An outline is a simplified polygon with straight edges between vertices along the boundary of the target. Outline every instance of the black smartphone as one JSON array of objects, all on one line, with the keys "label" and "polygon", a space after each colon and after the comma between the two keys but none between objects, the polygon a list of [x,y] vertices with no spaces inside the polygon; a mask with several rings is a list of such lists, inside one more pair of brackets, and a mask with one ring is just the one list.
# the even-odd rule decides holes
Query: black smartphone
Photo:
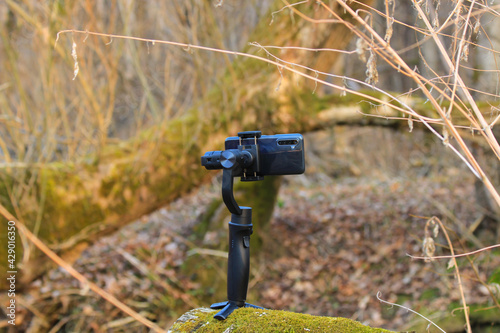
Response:
[{"label": "black smartphone", "polygon": [[302,134],[277,134],[275,135],[262,135],[257,138],[252,138],[228,137],[225,141],[225,150],[238,149],[238,145],[253,145],[257,143],[259,152],[260,168],[259,176],[272,175],[283,175],[302,174],[305,170],[304,145],[304,140]]}]

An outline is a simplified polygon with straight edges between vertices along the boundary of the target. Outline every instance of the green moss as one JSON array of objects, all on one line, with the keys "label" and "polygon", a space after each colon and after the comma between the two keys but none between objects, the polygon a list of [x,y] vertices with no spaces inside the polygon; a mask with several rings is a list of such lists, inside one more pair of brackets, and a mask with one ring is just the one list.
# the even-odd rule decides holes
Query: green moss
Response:
[{"label": "green moss", "polygon": [[[251,245],[252,253],[257,254],[265,240],[263,239],[268,233],[268,227],[277,199],[279,189],[281,182],[281,177],[273,176],[266,176],[263,181],[247,182],[241,182],[237,180],[234,186],[234,197],[239,206],[248,206],[252,208],[252,221],[254,233],[251,238]],[[194,233],[191,240],[196,243],[200,242],[208,231],[216,231],[225,230],[227,222],[230,220],[230,215],[221,199],[215,199],[210,204],[201,218],[201,220],[194,229]],[[225,238],[218,242],[218,248],[222,250],[227,250],[227,239]],[[221,209],[223,210],[219,215]]]},{"label": "green moss", "polygon": [[[300,119],[305,119],[310,118],[315,119],[318,113],[332,108],[346,106],[353,106],[357,105],[363,113],[367,114],[380,113],[373,106],[367,98],[352,94],[347,94],[343,96],[336,94],[321,96],[317,94],[312,94],[312,92],[307,90],[302,89],[294,92],[291,97],[291,102],[295,111],[298,112],[296,116]],[[383,100],[388,98],[381,93],[373,90],[363,90],[359,93]],[[396,106],[401,106],[398,102],[392,102]]]},{"label": "green moss", "polygon": [[6,173],[2,173],[4,174],[0,174],[0,204],[5,207],[8,211],[13,211],[13,205],[10,199],[10,197],[9,192],[12,190],[14,182],[13,178],[8,174]]},{"label": "green moss", "polygon": [[[8,245],[7,221],[4,216],[0,215],[0,224],[3,229],[0,233],[0,258],[5,258],[0,261],[0,269],[4,272],[8,271],[7,267],[8,261],[7,262],[8,254]],[[0,204],[5,207],[8,211],[13,212],[13,206],[9,198],[9,189],[12,189],[13,180],[8,174],[4,174],[0,176]],[[16,244],[20,244],[19,233],[16,236]],[[16,262],[18,262],[21,257],[22,253],[19,253],[16,257]],[[4,285],[6,285],[6,281],[0,281],[0,288]],[[17,248],[21,248],[19,245]]]},{"label": "green moss", "polygon": [[241,333],[250,332],[339,332],[347,333],[354,332],[358,333],[389,332],[391,331],[378,328],[372,328],[355,321],[345,318],[325,317],[275,310],[265,310],[249,308],[242,308],[235,310],[225,321],[220,321],[213,318],[213,316],[217,311],[203,308],[190,311],[181,317],[170,329],[171,332],[239,332]]},{"label": "green moss", "polygon": [[199,285],[194,293],[198,301],[202,304],[209,304],[217,301],[221,301],[227,299],[227,285],[226,281],[227,271],[227,259],[220,257],[210,257],[198,255],[193,255],[186,259],[182,267],[182,275],[189,277],[190,281]]},{"label": "green moss", "polygon": [[202,240],[206,233],[209,229],[214,218],[216,213],[223,203],[221,199],[214,199],[208,206],[200,221],[197,225],[193,227],[193,232],[191,240],[196,242],[197,241]]},{"label": "green moss", "polygon": [[[46,185],[43,193],[39,193],[38,196],[46,196],[45,203],[43,210],[43,221],[51,221],[51,223],[45,223],[39,234],[40,238],[52,242],[56,242],[64,240],[80,231],[86,226],[93,222],[102,221],[105,217],[105,213],[99,204],[94,202],[92,194],[87,192],[86,188],[83,181],[79,176],[72,172],[65,172],[60,170],[46,169],[42,169],[40,177],[46,177]],[[30,219],[24,218],[28,227],[31,228]],[[72,200],[68,195],[73,196],[79,200]]]},{"label": "green moss", "polygon": [[266,240],[266,235],[269,235],[269,225],[276,203],[282,177],[274,176],[266,176],[263,181],[253,182],[239,182],[235,188],[235,197],[238,204],[242,206],[248,206],[252,207],[252,221],[254,233],[251,237],[251,250],[253,254],[257,254]]},{"label": "green moss", "polygon": [[[427,289],[423,291],[421,296],[420,299],[423,300],[429,300],[436,299],[441,293],[439,288],[433,288],[431,289]],[[403,303],[398,303],[401,304]]]},{"label": "green moss", "polygon": [[490,307],[486,309],[484,306],[472,305],[471,310],[470,317],[472,322],[484,324],[487,324],[488,326],[495,327],[500,330],[500,309],[496,307]]}]

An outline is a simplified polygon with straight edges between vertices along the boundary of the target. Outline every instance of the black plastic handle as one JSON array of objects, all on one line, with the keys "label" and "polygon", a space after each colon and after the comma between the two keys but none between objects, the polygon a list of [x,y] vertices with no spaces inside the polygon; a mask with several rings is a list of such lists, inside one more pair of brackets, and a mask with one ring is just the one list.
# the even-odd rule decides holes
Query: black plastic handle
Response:
[{"label": "black plastic handle", "polygon": [[232,214],[231,222],[229,222],[229,245],[227,295],[229,301],[234,303],[240,307],[244,306],[246,300],[249,278],[250,256],[250,235],[252,234],[251,211],[251,207],[239,207],[242,211],[241,215]]}]

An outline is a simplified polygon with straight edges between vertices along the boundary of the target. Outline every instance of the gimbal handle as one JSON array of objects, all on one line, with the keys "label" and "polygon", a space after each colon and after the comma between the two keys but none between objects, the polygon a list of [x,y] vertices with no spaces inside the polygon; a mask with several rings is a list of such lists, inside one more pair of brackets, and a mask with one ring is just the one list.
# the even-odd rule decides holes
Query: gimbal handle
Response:
[{"label": "gimbal handle", "polygon": [[227,286],[227,296],[229,301],[234,303],[240,307],[245,305],[249,279],[250,255],[250,236],[253,232],[252,217],[252,209],[249,207],[239,207],[243,214],[237,215],[233,214],[229,223],[229,250],[228,263]]},{"label": "gimbal handle", "polygon": [[249,307],[263,309],[263,308],[252,304],[246,303],[246,299],[248,288],[250,260],[250,236],[253,232],[252,217],[252,211],[250,207],[239,207],[242,212],[240,215],[232,214],[229,224],[229,249],[227,279],[227,297],[228,301],[212,304],[211,309],[221,309],[214,317],[219,320],[224,320],[235,310],[241,307]]}]

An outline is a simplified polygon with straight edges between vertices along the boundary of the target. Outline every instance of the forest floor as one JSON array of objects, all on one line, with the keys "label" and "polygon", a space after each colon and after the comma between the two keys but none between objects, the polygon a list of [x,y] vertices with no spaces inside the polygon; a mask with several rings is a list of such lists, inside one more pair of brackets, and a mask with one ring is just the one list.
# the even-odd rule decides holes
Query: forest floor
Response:
[{"label": "forest floor", "polygon": [[[280,249],[275,253],[265,253],[252,263],[249,301],[264,307],[320,315],[349,317],[370,326],[401,330],[419,321],[419,317],[402,308],[389,306],[380,302],[377,297],[418,311],[439,323],[450,319],[460,326],[463,321],[462,300],[453,266],[448,259],[429,262],[412,259],[407,255],[421,256],[427,220],[436,215],[446,226],[456,252],[463,253],[478,248],[477,239],[464,240],[464,231],[482,216],[474,201],[474,185],[472,176],[464,176],[463,169],[450,168],[432,177],[420,176],[413,178],[372,174],[368,176],[352,172],[340,177],[316,168],[305,175],[286,178],[281,187],[270,227],[269,238]],[[190,234],[211,201],[219,196],[219,184],[205,185],[197,191],[95,243],[72,265],[88,278],[146,317],[167,328],[183,311],[195,306],[208,306],[200,300],[200,290],[207,289],[181,273],[188,257],[209,263],[222,253],[216,251],[192,251],[196,247],[190,240]],[[48,321],[53,330],[88,332],[121,331],[147,331],[144,327],[81,285],[62,269],[56,269],[34,282],[22,300],[27,309],[21,326],[34,332]],[[462,283],[467,304],[483,308],[494,306],[491,293],[486,284],[500,265],[499,252],[487,251],[472,257],[474,265],[464,258],[458,260]],[[435,256],[450,254],[442,229],[432,236],[436,244]],[[218,274],[223,277],[226,273],[221,269]],[[427,229],[433,234],[434,226]]]}]

